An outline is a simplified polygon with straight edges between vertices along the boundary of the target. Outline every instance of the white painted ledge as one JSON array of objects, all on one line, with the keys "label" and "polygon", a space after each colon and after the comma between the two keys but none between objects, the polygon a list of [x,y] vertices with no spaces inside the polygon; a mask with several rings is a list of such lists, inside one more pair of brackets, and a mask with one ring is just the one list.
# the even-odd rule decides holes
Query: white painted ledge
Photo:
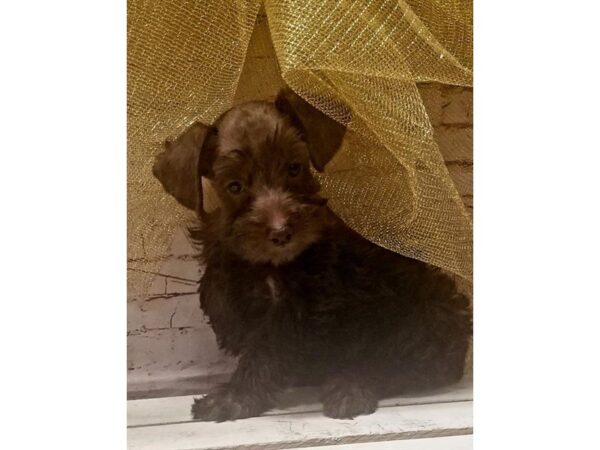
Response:
[{"label": "white painted ledge", "polygon": [[468,435],[446,436],[445,437],[429,438],[375,442],[337,445],[334,447],[330,446],[307,447],[312,450],[361,450],[365,449],[370,450],[468,450],[472,449],[473,443],[473,435]]},{"label": "white painted ledge", "polygon": [[[472,390],[469,380],[450,388],[417,397],[399,397],[380,401],[380,408],[372,415],[358,417],[352,420],[331,419],[323,416],[318,403],[314,403],[314,394],[306,390],[291,390],[278,409],[272,410],[260,417],[224,423],[198,422],[191,419],[190,412],[193,396],[184,396],[128,401],[128,449],[133,450],[190,450],[241,449],[268,450],[342,444],[349,450],[360,448],[379,449],[391,448],[408,450],[431,449],[471,449],[472,417]],[[306,401],[302,405],[294,401],[299,395]]]}]

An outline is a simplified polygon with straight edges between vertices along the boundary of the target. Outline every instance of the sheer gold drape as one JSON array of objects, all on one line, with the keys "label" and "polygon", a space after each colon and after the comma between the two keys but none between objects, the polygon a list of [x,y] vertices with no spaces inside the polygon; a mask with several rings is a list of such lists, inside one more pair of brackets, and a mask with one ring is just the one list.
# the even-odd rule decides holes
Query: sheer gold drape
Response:
[{"label": "sheer gold drape", "polygon": [[[472,2],[453,0],[335,0],[246,0],[162,1],[128,0],[128,244],[129,292],[142,290],[167,254],[173,230],[193,217],[177,204],[152,176],[153,157],[161,151],[162,142],[197,119],[208,123],[238,100],[264,98],[264,85],[279,83],[281,79],[311,103],[349,127],[344,144],[320,178],[331,208],[356,230],[379,245],[435,265],[469,279],[472,274],[472,223],[454,186],[433,137],[433,131],[416,84],[429,81],[470,87],[472,75]],[[266,13],[280,73],[274,73],[270,65],[256,67],[238,90],[239,81],[256,20],[261,7]],[[352,116],[348,115],[342,104],[350,105]]]}]

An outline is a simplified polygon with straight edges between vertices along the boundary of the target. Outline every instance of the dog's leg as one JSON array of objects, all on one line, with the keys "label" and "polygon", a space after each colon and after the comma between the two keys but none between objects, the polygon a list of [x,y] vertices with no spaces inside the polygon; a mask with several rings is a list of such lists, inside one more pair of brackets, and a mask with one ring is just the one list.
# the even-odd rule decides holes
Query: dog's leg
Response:
[{"label": "dog's leg", "polygon": [[195,399],[192,408],[192,414],[194,419],[206,421],[215,421],[219,422],[257,416],[273,406],[274,395],[287,385],[286,378],[277,359],[260,350],[243,354],[238,365],[229,382],[216,388],[203,397]]},{"label": "dog's leg", "polygon": [[373,413],[377,409],[378,403],[378,395],[375,389],[367,379],[357,374],[349,374],[335,377],[330,380],[324,385],[321,399],[323,403],[324,414],[329,417],[343,419],[349,419],[359,415],[365,415]]}]

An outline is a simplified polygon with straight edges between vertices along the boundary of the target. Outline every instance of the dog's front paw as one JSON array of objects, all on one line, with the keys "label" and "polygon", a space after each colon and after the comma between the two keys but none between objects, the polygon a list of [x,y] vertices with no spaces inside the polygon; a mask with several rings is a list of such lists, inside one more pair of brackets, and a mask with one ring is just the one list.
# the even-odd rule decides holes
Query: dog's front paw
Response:
[{"label": "dog's front paw", "polygon": [[267,409],[267,404],[255,395],[227,386],[223,386],[211,392],[203,397],[194,399],[191,411],[193,418],[197,420],[208,421],[215,421],[220,422],[258,416]]},{"label": "dog's front paw", "polygon": [[329,417],[341,419],[350,419],[360,415],[365,415],[373,413],[377,409],[378,403],[378,398],[372,390],[349,383],[340,383],[329,387],[322,397],[324,414]]}]

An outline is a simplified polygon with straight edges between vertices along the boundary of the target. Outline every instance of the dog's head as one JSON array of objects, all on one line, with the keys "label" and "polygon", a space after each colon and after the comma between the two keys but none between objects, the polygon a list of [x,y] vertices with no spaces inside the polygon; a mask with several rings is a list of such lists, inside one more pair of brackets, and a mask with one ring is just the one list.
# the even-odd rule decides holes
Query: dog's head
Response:
[{"label": "dog's head", "polygon": [[203,219],[207,218],[203,208],[201,176],[209,179],[221,202],[221,207],[217,214],[223,244],[246,260],[257,263],[281,264],[292,260],[308,246],[319,239],[326,221],[325,200],[318,195],[320,185],[310,172],[310,164],[321,172],[340,146],[345,132],[345,127],[308,104],[289,89],[283,89],[274,102],[249,102],[233,108],[218,118],[211,127],[196,122],[174,141],[166,143],[167,150],[156,159],[154,173],[166,190],[185,206],[196,210]]}]

